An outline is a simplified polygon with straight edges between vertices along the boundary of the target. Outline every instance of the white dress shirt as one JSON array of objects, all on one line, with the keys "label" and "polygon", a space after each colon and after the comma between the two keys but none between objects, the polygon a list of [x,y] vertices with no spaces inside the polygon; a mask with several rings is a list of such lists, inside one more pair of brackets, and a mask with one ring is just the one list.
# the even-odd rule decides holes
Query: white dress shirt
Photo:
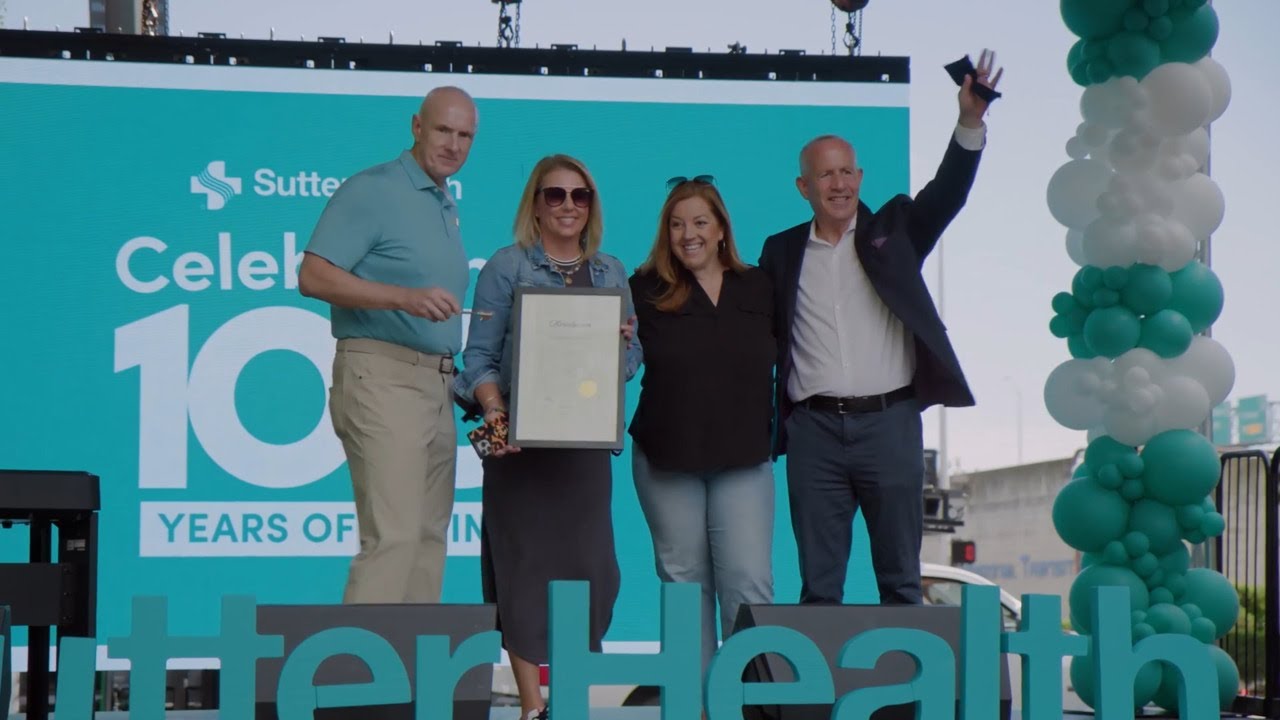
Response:
[{"label": "white dress shirt", "polygon": [[[857,219],[855,215],[838,243],[833,245],[817,237],[816,222],[812,223],[802,263],[794,316],[791,349],[793,365],[787,388],[790,399],[795,402],[817,395],[841,397],[878,395],[909,385],[915,372],[915,344],[899,319],[885,306],[869,280],[857,256],[853,242]],[[957,125],[954,137],[963,148],[976,151],[985,145],[985,125],[974,130]]]}]

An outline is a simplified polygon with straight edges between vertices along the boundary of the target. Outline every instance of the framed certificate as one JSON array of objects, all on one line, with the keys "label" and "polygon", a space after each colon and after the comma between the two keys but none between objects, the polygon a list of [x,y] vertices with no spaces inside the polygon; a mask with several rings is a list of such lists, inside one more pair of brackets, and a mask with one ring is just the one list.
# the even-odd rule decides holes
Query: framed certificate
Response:
[{"label": "framed certificate", "polygon": [[618,450],[624,446],[624,341],[619,328],[625,321],[624,291],[620,288],[522,288],[516,288],[513,311],[513,357],[509,443],[521,447],[588,448]]}]

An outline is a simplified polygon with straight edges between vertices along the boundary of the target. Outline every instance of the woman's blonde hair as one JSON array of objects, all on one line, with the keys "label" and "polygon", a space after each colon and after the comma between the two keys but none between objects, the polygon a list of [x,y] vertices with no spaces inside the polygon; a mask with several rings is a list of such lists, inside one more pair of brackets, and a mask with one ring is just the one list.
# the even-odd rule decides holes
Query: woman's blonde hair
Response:
[{"label": "woman's blonde hair", "polygon": [[[525,186],[515,217],[513,232],[517,244],[526,248],[534,245],[540,237],[538,222],[534,212],[536,197],[547,174],[559,168],[578,173],[592,193],[587,222],[580,240],[585,258],[593,256],[601,245],[603,224],[601,202],[595,181],[582,162],[568,155],[556,154],[542,158],[534,167]],[[564,202],[573,202],[568,197]]]},{"label": "woman's blonde hair", "polygon": [[663,283],[664,289],[657,298],[652,299],[658,309],[662,311],[673,311],[683,306],[691,294],[693,280],[690,274],[675,256],[671,246],[670,224],[675,205],[684,200],[696,197],[703,199],[711,209],[723,231],[724,237],[717,251],[721,263],[728,269],[739,273],[748,267],[740,258],[735,243],[728,213],[721,196],[713,184],[694,180],[680,183],[669,194],[661,210],[655,242],[647,259],[640,267],[640,272],[656,274]]}]

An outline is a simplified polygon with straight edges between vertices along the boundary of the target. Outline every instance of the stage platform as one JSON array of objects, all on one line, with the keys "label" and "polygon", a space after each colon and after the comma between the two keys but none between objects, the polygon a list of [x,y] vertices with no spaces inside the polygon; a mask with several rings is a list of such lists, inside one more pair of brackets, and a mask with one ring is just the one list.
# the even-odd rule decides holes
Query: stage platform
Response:
[{"label": "stage platform", "polygon": [[[660,720],[660,709],[656,707],[620,707],[618,708],[592,708],[589,720]],[[218,720],[218,712],[214,710],[187,710],[166,712],[166,720]],[[519,712],[517,707],[493,707],[488,720],[519,720]],[[95,720],[128,720],[130,713],[121,711],[103,711],[95,713]],[[1063,715],[1063,720],[1088,720],[1094,718],[1093,713],[1070,712]],[[1172,717],[1167,715],[1142,715],[1140,719]],[[1021,714],[1015,710],[1009,720],[1021,720]],[[11,714],[9,718],[26,720],[24,714]],[[1236,718],[1240,716],[1223,714],[1222,718]],[[56,713],[51,713],[50,720],[56,720]]]}]

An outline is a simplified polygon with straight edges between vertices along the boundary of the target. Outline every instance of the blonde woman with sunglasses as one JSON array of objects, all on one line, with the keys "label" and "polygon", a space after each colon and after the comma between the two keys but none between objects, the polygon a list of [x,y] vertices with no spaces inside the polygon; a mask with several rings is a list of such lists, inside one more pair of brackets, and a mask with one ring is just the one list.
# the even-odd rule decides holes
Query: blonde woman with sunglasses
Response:
[{"label": "blonde woman with sunglasses", "polygon": [[[593,650],[598,651],[611,622],[620,582],[612,525],[612,480],[610,451],[601,449],[521,448],[506,446],[483,459],[481,566],[484,602],[497,604],[499,624],[519,689],[522,720],[545,720],[548,715],[541,693],[540,666],[548,661],[548,583],[559,578],[590,581],[590,631]],[[515,242],[493,254],[477,278],[467,345],[463,353],[464,370],[455,380],[455,394],[460,404],[494,427],[505,426],[512,379],[513,329],[511,318],[516,286],[623,288],[627,318],[634,313],[624,267],[618,259],[601,251],[603,221],[598,188],[582,162],[566,155],[544,157],[532,170],[515,216]],[[641,348],[629,323],[619,329],[625,341],[625,377],[630,380],[641,363]]]}]

